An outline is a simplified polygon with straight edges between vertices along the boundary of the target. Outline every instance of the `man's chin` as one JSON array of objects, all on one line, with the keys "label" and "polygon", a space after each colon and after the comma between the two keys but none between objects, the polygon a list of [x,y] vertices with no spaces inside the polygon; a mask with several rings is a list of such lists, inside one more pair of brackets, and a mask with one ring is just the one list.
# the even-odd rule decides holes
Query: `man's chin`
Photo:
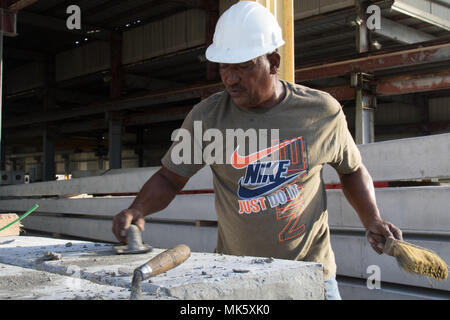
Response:
[{"label": "man's chin", "polygon": [[233,103],[239,107],[246,108],[250,108],[254,106],[246,99],[242,97],[231,97]]}]

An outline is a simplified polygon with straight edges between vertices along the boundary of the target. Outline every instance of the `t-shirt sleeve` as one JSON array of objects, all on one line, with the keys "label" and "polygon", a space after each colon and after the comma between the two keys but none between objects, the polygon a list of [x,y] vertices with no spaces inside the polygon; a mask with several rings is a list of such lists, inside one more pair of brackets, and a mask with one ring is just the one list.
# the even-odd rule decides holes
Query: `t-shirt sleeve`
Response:
[{"label": "t-shirt sleeve", "polygon": [[171,138],[173,142],[171,146],[164,156],[161,161],[164,166],[171,171],[179,175],[189,178],[191,177],[205,165],[202,155],[202,142],[201,138],[202,126],[203,121],[194,121],[194,117],[193,110],[191,110],[185,119],[181,127],[173,132]]},{"label": "t-shirt sleeve", "polygon": [[334,156],[332,160],[329,164],[336,169],[339,174],[349,174],[355,172],[360,166],[362,162],[361,155],[351,134],[348,129],[346,119],[344,113],[341,107],[337,116],[336,129],[336,137],[334,151]]}]

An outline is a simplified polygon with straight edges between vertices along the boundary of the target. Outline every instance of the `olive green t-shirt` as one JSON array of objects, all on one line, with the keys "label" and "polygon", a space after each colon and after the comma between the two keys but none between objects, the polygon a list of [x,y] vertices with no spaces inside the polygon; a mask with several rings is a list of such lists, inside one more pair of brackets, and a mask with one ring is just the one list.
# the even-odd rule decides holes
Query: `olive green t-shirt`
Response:
[{"label": "olive green t-shirt", "polygon": [[[361,156],[347,127],[345,116],[339,103],[327,93],[283,81],[287,95],[278,105],[265,109],[246,109],[235,105],[226,91],[215,94],[197,104],[187,116],[182,126],[183,130],[192,134],[189,138],[179,135],[162,160],[162,164],[170,170],[182,176],[191,177],[206,164],[210,165],[212,171],[218,225],[217,252],[234,255],[243,255],[318,262],[323,263],[325,280],[336,273],[334,254],[331,248],[325,188],[321,173],[324,164],[329,164],[342,174],[352,173],[360,167]],[[182,143],[192,147],[182,149]]]}]

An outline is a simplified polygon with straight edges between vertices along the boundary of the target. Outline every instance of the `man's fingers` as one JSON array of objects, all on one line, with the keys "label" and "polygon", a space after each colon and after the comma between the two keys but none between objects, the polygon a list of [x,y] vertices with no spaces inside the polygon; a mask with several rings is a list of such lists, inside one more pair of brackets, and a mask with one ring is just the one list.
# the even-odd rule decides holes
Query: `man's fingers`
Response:
[{"label": "man's fingers", "polygon": [[114,218],[113,223],[113,232],[116,237],[119,241],[123,243],[126,242],[125,238],[122,236],[120,230],[121,230],[121,226],[120,221],[121,217],[118,215],[117,214]]},{"label": "man's fingers", "polygon": [[402,240],[403,240],[402,234],[401,230],[394,225],[390,223],[389,224],[389,228],[393,235],[395,239]]},{"label": "man's fingers", "polygon": [[143,218],[139,218],[135,223],[135,224],[139,229],[142,233],[144,231],[145,221]]},{"label": "man's fingers", "polygon": [[126,212],[125,211],[122,215],[121,220],[121,228],[120,233],[122,237],[126,237],[126,230],[130,227],[133,220],[133,216],[130,214]]},{"label": "man's fingers", "polygon": [[382,254],[383,252],[384,245],[385,241],[385,238],[381,235],[376,234],[369,231],[366,234],[368,240],[372,247],[378,254]]}]

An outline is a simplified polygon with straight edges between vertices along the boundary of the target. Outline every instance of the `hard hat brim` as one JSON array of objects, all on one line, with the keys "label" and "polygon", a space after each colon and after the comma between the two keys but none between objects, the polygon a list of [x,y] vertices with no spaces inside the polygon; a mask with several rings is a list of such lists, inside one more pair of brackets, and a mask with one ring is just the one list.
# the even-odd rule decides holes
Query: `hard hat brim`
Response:
[{"label": "hard hat brim", "polygon": [[212,44],[208,47],[205,53],[206,59],[209,61],[217,63],[228,63],[233,64],[246,62],[263,55],[272,52],[286,43],[282,40],[275,46],[268,47],[264,48],[244,48],[240,49],[236,48],[219,48]]}]

